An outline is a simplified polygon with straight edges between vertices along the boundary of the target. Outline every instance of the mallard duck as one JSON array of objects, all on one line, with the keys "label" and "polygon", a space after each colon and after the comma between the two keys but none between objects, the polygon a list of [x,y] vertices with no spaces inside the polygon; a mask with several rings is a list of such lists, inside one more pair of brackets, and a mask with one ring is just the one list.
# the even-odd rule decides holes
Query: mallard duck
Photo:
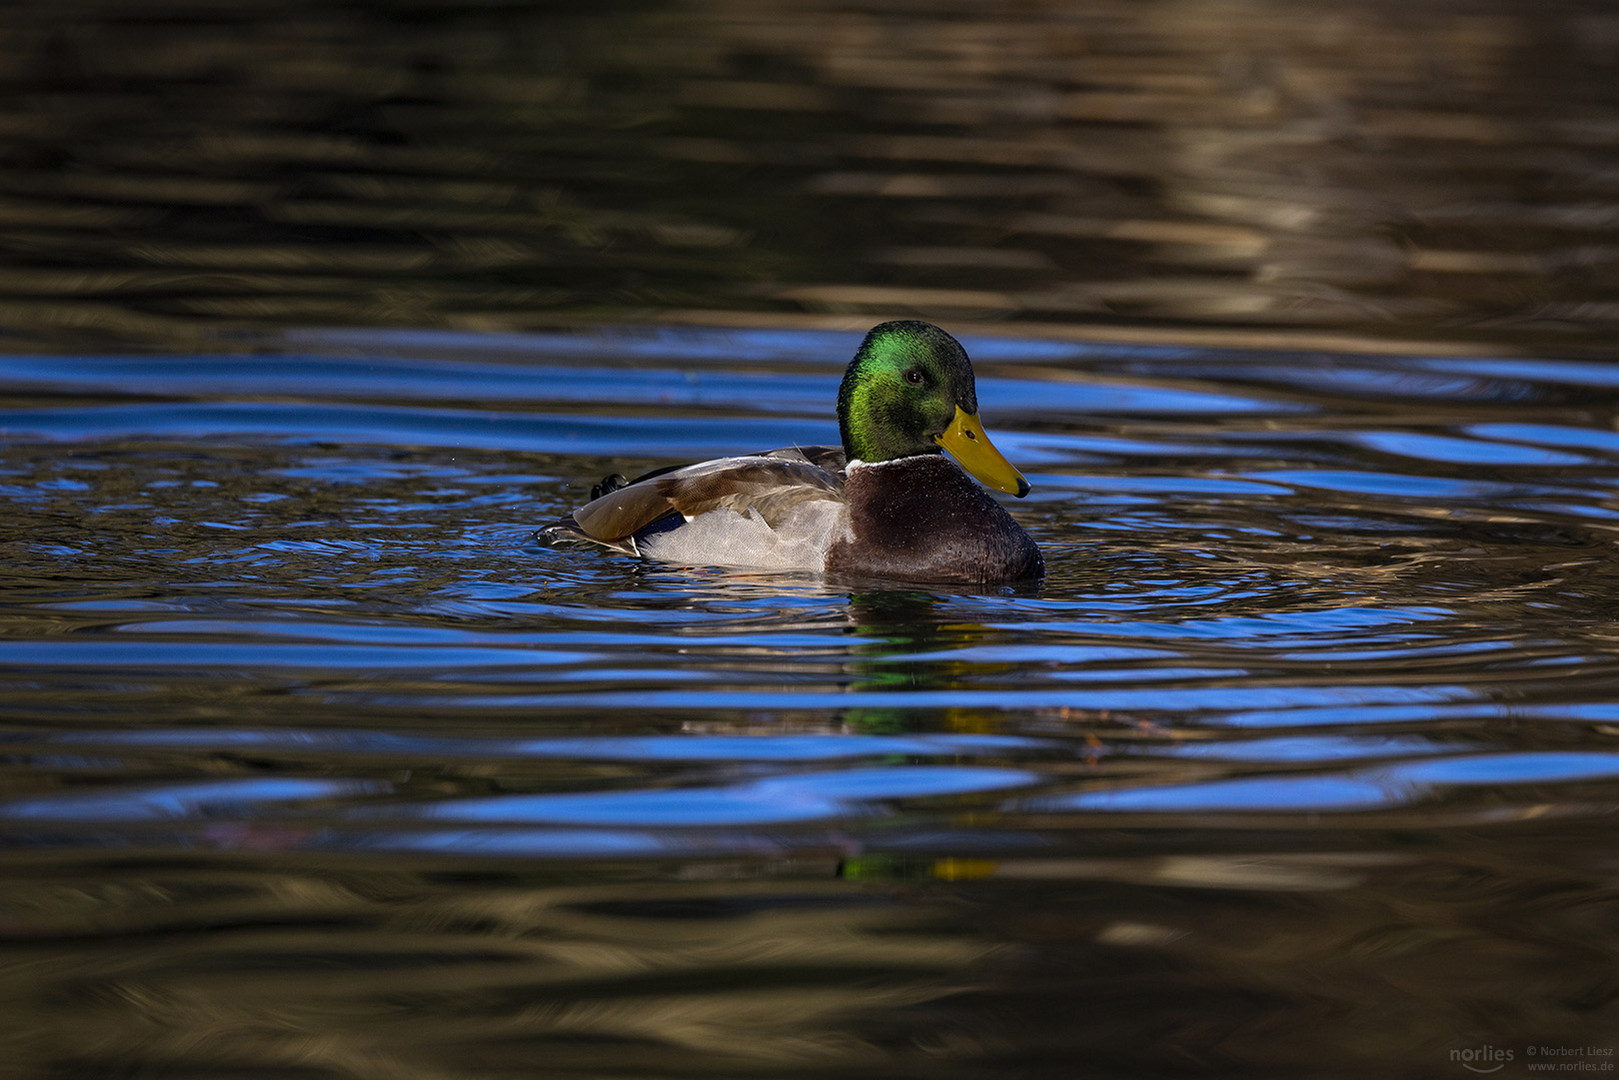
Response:
[{"label": "mallard duck", "polygon": [[956,463],[996,490],[1023,497],[1030,484],[992,445],[979,421],[974,375],[965,350],[952,336],[930,323],[893,320],[869,331],[844,374],[836,401],[842,447],[794,447],[658,470],[627,483],[615,475],[596,487],[589,502],[544,532],[589,540],[621,552],[679,564],[802,570],[840,576],[934,582],[1001,582],[1039,577],[1044,568],[1040,551],[1025,530]]}]

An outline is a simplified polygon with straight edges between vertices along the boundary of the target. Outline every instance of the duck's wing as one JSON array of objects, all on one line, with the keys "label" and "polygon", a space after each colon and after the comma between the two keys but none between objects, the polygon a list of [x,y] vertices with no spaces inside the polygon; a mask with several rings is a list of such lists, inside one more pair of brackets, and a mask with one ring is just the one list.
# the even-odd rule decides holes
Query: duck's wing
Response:
[{"label": "duck's wing", "polygon": [[608,492],[581,507],[562,523],[563,530],[634,555],[634,535],[660,520],[677,514],[689,520],[711,510],[723,508],[754,515],[773,525],[806,501],[843,499],[842,451],[836,450],[838,470],[826,468],[816,462],[834,463],[824,447],[782,449],[756,455],[719,459],[650,473],[623,487]]},{"label": "duck's wing", "polygon": [[[762,451],[732,459],[714,459],[719,461],[761,457],[774,458],[791,461],[804,461],[833,473],[841,474],[846,467],[846,456],[841,446],[795,446]],[[691,467],[675,465],[662,467],[642,474],[631,480],[626,480],[619,474],[612,474],[592,488],[592,499],[597,498],[612,491]]]},{"label": "duck's wing", "polygon": [[[841,447],[829,446],[796,446],[759,452],[748,456],[781,458],[791,460],[803,460],[835,473],[842,473],[846,467],[846,455]],[[631,485],[673,472],[686,466],[673,465],[651,470],[631,480],[618,473],[609,474],[591,488],[591,500],[597,499],[609,493]]]},{"label": "duck's wing", "polygon": [[841,475],[845,469],[847,464],[845,452],[841,446],[796,446],[761,452],[753,456],[780,458],[786,460],[802,460],[832,473]]}]

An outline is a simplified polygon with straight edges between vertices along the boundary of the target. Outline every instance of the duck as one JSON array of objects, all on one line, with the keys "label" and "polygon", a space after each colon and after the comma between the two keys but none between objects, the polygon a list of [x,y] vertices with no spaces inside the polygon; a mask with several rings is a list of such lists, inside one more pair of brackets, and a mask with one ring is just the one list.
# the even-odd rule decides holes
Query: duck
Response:
[{"label": "duck", "polygon": [[922,583],[1006,583],[1041,578],[1045,565],[1037,544],[997,500],[967,474],[989,488],[1021,498],[1031,490],[1028,481],[992,444],[979,419],[974,373],[966,351],[952,335],[928,322],[901,320],[878,324],[866,334],[843,375],[836,404],[842,446],[797,446],[655,470],[630,481],[615,473],[593,488],[591,500],[540,532],[548,537],[592,542],[617,552],[666,563],[748,569],[806,571],[836,578],[903,580]]}]

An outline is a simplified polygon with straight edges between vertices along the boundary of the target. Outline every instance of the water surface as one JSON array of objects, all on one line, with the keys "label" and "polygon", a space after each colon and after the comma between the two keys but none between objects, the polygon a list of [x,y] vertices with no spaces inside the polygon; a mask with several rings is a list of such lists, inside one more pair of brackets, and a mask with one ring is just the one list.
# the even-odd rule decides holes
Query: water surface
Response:
[{"label": "water surface", "polygon": [[1619,469],[1612,367],[1585,362],[1245,352],[966,336],[989,430],[1035,486],[1013,509],[1044,549],[1050,575],[1034,589],[835,588],[813,578],[658,565],[533,539],[603,474],[836,436],[829,406],[856,334],[649,328],[516,336],[302,331],[257,354],[4,356],[0,492],[13,519],[0,604],[4,1009],[8,1058],[26,1075],[685,1076],[1447,1075],[1458,1047],[1607,1043],[1614,1028],[1612,823],[1619,791],[1615,539]]},{"label": "water surface", "polygon": [[50,350],[96,340],[202,351],[215,330],[309,325],[519,330],[599,323],[829,320],[848,330],[905,312],[935,319],[1086,327],[1149,342],[1334,337],[1611,356],[1619,309],[1619,16],[1591,0],[1346,0],[1327,12],[1286,0],[1038,0],[1007,6],[944,0],[605,0],[588,6],[500,0],[15,0],[0,13],[0,333]]},{"label": "water surface", "polygon": [[[1461,1077],[1550,1061],[1609,1072],[1618,1032],[1614,820],[1619,801],[1619,367],[1619,19],[1583,0],[1347,0],[1328,9],[1279,0],[1111,0],[993,5],[903,0],[614,0],[585,7],[487,0],[20,0],[0,10],[0,1072],[8,1077],[643,1078]],[[834,390],[862,330],[895,316],[938,320],[968,344],[988,430],[1035,487],[1011,508],[1043,547],[1050,574],[1037,588],[952,590],[656,565],[534,539],[604,475],[835,437]]]}]

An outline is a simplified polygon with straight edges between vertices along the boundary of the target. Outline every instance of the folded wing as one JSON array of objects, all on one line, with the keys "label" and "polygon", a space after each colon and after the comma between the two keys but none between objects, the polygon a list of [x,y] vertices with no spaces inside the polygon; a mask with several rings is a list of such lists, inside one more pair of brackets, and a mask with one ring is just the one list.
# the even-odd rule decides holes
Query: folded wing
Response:
[{"label": "folded wing", "polygon": [[688,521],[714,509],[727,509],[755,516],[773,528],[795,510],[814,500],[841,501],[843,497],[843,455],[839,448],[811,447],[776,450],[754,455],[713,460],[649,474],[589,502],[561,523],[564,530],[630,554],[637,553],[634,536],[663,519],[678,515]]}]

